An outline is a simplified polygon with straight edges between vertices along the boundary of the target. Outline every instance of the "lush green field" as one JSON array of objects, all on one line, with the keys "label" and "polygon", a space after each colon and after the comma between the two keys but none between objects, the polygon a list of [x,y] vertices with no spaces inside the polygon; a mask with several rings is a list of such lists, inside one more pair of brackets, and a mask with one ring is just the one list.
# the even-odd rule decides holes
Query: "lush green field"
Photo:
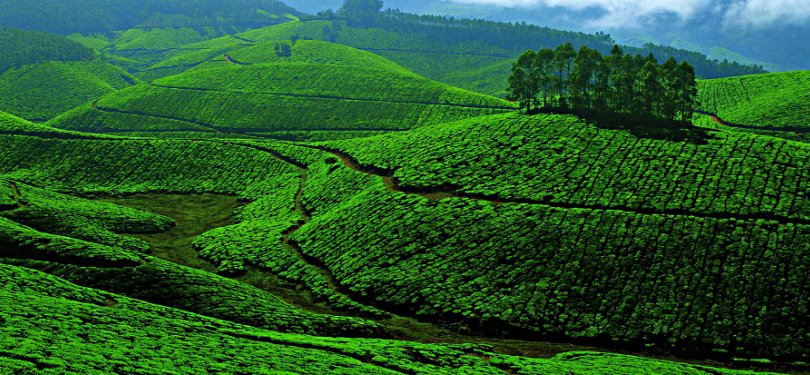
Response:
[{"label": "lush green field", "polygon": [[[583,68],[592,52],[608,53],[615,42],[609,35],[568,32],[535,26],[377,11],[376,1],[349,1],[343,11],[304,16],[276,0],[193,1],[9,0],[0,14],[0,24],[67,34],[0,29],[0,179],[0,373],[295,374],[743,374],[731,369],[810,372],[810,144],[808,71],[700,81],[700,113],[695,124],[644,124],[627,109],[609,123],[559,114],[522,115],[517,104],[503,99],[515,57],[525,51],[569,42],[583,53],[540,61],[549,70],[529,75],[537,84],[597,80],[605,96],[618,94],[610,85],[686,87],[649,60],[655,72],[595,74],[611,64],[644,64],[643,57],[594,59],[591,68]],[[701,75],[710,77],[762,72],[760,68],[708,60],[699,53],[649,45],[624,51],[690,61]],[[578,86],[559,83],[560,108],[566,110],[565,97],[587,97]],[[666,112],[665,103],[650,101],[649,113]]]},{"label": "lush green field", "polygon": [[810,127],[810,108],[807,104],[810,100],[810,71],[798,71],[794,72],[762,74],[703,81],[699,82],[699,99],[702,110],[716,114],[723,120],[730,123],[766,130],[784,130],[790,132],[804,131]]},{"label": "lush green field", "polygon": [[[463,323],[464,329],[495,334],[509,333],[532,337],[567,337],[589,342],[665,347],[671,350],[724,353],[758,357],[806,357],[801,310],[808,304],[802,292],[808,260],[805,256],[810,235],[805,200],[807,151],[805,146],[772,138],[714,133],[706,145],[631,137],[627,131],[599,129],[568,117],[544,116],[533,118],[502,116],[409,131],[413,143],[402,134],[331,144],[353,153],[368,166],[365,171],[395,178],[382,179],[359,173],[357,183],[340,170],[334,154],[322,162],[337,189],[305,189],[304,204],[313,214],[313,220],[292,236],[306,254],[322,261],[336,280],[358,298],[428,319]],[[528,150],[538,152],[534,161],[519,158]],[[753,174],[741,177],[735,172],[726,179],[723,171],[749,171]],[[307,184],[331,185],[310,175]],[[772,187],[764,191],[744,182]],[[765,170],[757,165],[776,165]],[[560,196],[545,193],[559,190]]]},{"label": "lush green field", "polygon": [[138,80],[122,69],[101,61],[89,61],[85,62],[51,62],[29,65],[7,71],[0,76],[0,110],[31,120],[46,121],[60,114],[104,95],[136,84]]},{"label": "lush green field", "polygon": [[[308,286],[335,307],[373,315],[375,310],[358,304],[339,292],[329,274],[312,262],[311,253],[284,255],[313,246],[311,241],[286,243],[276,233],[311,215],[317,221],[374,197],[396,200],[375,177],[352,171],[328,154],[315,150],[264,142],[92,140],[49,139],[18,135],[3,137],[2,169],[12,178],[66,191],[102,194],[151,191],[239,193],[256,201],[239,210],[236,225],[202,235],[195,243],[201,254],[229,270],[244,261]],[[179,311],[128,300],[122,295],[230,321],[275,330],[333,335],[384,335],[377,324],[363,320],[306,313],[248,285],[144,255],[141,248],[109,246],[119,233],[150,232],[172,223],[167,218],[100,203],[63,196],[17,182],[3,190],[7,219],[2,219],[3,262],[20,267],[10,269],[25,274],[13,280],[27,280],[35,276],[47,280],[30,283],[40,290],[64,290],[65,281],[24,269],[39,269],[74,283],[119,294],[115,296],[71,286],[69,296],[101,295],[90,300],[116,307],[114,323],[101,323],[90,335],[109,333],[128,338],[120,346],[141,352],[146,362],[138,364],[148,372],[154,355],[160,363],[177,360],[179,351],[189,350],[179,340],[161,343],[176,355],[159,354],[137,344],[139,332],[161,332],[167,338],[176,324],[183,328],[196,324],[175,316],[192,316]],[[533,360],[495,355],[484,351],[481,356],[452,355],[454,349],[443,346],[424,346],[425,350],[437,350],[430,362],[403,359],[389,351],[408,353],[421,344],[308,338],[312,342],[338,342],[351,353],[361,350],[374,366],[413,366],[416,373],[456,372],[460,366],[474,373],[496,371],[488,367],[511,368],[522,373],[557,371],[589,372],[592,367],[642,372],[654,369],[663,373],[700,372],[700,368],[621,356],[597,354],[566,354],[550,360]],[[15,324],[5,328],[10,339],[25,331],[31,345],[6,347],[16,354],[1,366],[38,366],[42,369],[81,371],[89,366],[115,366],[115,358],[75,356],[74,351],[94,344],[68,328],[57,335],[45,326],[62,324],[72,327],[67,318],[90,314],[101,320],[92,302],[64,300],[64,295],[38,297],[32,290],[25,306],[39,306],[49,323],[28,320],[25,325]],[[225,166],[228,171],[243,170],[243,175],[221,176],[222,158],[215,166],[205,166],[211,155],[228,155],[250,169]],[[71,356],[44,358],[38,346],[47,336]],[[91,161],[97,166],[88,171],[79,162],[72,166],[62,163],[58,169],[45,168],[55,157]],[[133,303],[158,311],[162,320],[153,322],[144,307],[136,308]],[[201,359],[186,363],[194,368],[212,363]],[[257,363],[275,363],[276,358],[254,357]],[[249,348],[240,334],[233,347]],[[49,279],[62,284],[61,288],[47,287]],[[309,370],[326,363],[321,357],[317,364],[307,364]],[[280,341],[281,347],[297,347],[293,342]],[[250,173],[259,173],[264,179],[250,179]],[[184,343],[195,335],[186,329]],[[474,363],[461,362],[453,357],[470,358]],[[59,235],[91,239],[92,243]],[[6,321],[17,315],[4,311]],[[46,309],[59,309],[59,315],[53,315]],[[280,245],[269,253],[271,243]],[[114,356],[115,351],[105,350],[104,354]],[[374,359],[378,355],[398,358]],[[226,186],[229,179],[239,185]],[[172,159],[172,153],[186,157]],[[301,179],[304,165],[307,179]],[[369,194],[357,196],[359,189]],[[201,345],[194,345],[199,356]],[[110,185],[98,185],[102,179]],[[134,153],[121,153],[130,148]]]},{"label": "lush green field", "polygon": [[803,198],[810,192],[808,164],[810,159],[808,147],[771,138],[721,132],[708,133],[698,142],[664,140],[634,136],[626,131],[610,130],[587,124],[573,116],[523,116],[509,114],[480,118],[363,140],[341,142],[329,145],[350,153],[361,164],[391,171],[403,189],[415,190],[440,190],[510,202],[534,202],[561,206],[619,209],[702,216],[719,216],[758,217],[785,222],[810,219],[810,202]]},{"label": "lush green field", "polygon": [[98,132],[123,131],[207,131],[245,133],[258,132],[315,130],[326,131],[364,131],[399,130],[511,110],[512,104],[496,98],[466,91],[422,78],[382,58],[348,47],[319,42],[300,41],[292,51],[292,58],[280,58],[273,49],[275,42],[260,44],[228,54],[235,61],[210,62],[181,74],[163,78],[104,96],[92,106],[86,106],[56,119],[51,123],[58,128]]}]

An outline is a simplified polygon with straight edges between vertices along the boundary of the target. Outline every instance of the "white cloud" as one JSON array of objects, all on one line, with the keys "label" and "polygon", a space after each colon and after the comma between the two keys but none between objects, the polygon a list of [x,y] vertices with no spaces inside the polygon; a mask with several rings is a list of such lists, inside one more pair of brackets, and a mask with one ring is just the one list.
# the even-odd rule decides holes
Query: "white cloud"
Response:
[{"label": "white cloud", "polygon": [[810,20],[810,0],[729,0],[725,1],[699,0],[450,0],[457,3],[501,6],[508,7],[554,7],[577,11],[588,9],[598,9],[604,12],[602,16],[586,21],[586,26],[609,28],[630,28],[642,25],[645,21],[656,20],[656,16],[666,15],[673,16],[680,20],[687,20],[698,14],[721,12],[722,22],[726,25],[750,27],[763,27],[783,23],[799,24]]},{"label": "white cloud", "polygon": [[725,21],[727,25],[760,28],[772,25],[787,24],[800,24],[810,20],[810,0],[746,0],[748,1],[738,2],[730,6],[726,14]]}]

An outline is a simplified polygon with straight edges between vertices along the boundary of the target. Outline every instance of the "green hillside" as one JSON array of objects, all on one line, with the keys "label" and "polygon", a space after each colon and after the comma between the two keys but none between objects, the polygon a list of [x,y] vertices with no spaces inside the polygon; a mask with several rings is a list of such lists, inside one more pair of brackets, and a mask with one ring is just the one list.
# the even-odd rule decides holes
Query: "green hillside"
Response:
[{"label": "green hillside", "polygon": [[85,61],[94,59],[93,50],[62,36],[41,32],[19,30],[2,27],[5,23],[0,22],[0,50],[4,51],[0,59],[0,73],[4,72],[9,69],[31,64],[49,61]]},{"label": "green hillside", "polygon": [[[666,347],[674,351],[729,353],[754,356],[806,356],[801,309],[809,302],[801,294],[810,231],[806,192],[808,149],[803,145],[771,138],[716,132],[707,144],[638,138],[624,131],[600,129],[566,116],[518,117],[507,115],[419,129],[407,133],[329,144],[351,155],[335,155],[356,169],[378,176],[351,186],[346,176],[330,172],[338,187],[353,186],[354,191],[333,197],[322,189],[303,198],[314,219],[293,236],[305,253],[322,261],[341,285],[373,302],[428,319],[464,323],[474,332],[542,337],[568,337],[590,342],[621,342]],[[742,159],[736,150],[751,150]],[[731,313],[741,307],[748,313]]]},{"label": "green hillside", "polygon": [[716,114],[724,121],[749,127],[775,130],[800,131],[810,128],[810,107],[806,104],[810,102],[810,71],[795,71],[797,72],[775,73],[702,81],[699,86],[701,110]]},{"label": "green hillside", "polygon": [[0,134],[31,135],[35,135],[66,139],[100,139],[105,137],[101,135],[93,135],[57,129],[46,125],[39,124],[35,124],[29,121],[4,112],[0,112]]},{"label": "green hillside", "polygon": [[[262,289],[143,254],[137,241],[127,248],[114,243],[117,235],[150,231],[145,223],[168,223],[163,218],[50,193],[43,188],[87,196],[129,193],[217,193],[241,196],[250,203],[238,210],[234,223],[196,237],[193,247],[222,273],[251,275],[253,267],[310,291],[313,299],[340,311],[385,318],[391,311],[452,324],[462,331],[514,336],[517,332],[531,332],[534,339],[572,337],[586,344],[606,335],[631,348],[634,341],[687,354],[698,348],[745,357],[804,358],[802,341],[779,341],[771,320],[788,316],[777,332],[797,332],[807,324],[797,311],[807,304],[802,293],[777,301],[764,298],[765,291],[788,291],[806,272],[802,252],[787,252],[778,244],[806,245],[803,210],[771,209],[785,218],[756,220],[743,214],[697,209],[691,215],[663,206],[658,214],[638,205],[621,208],[570,207],[555,203],[512,203],[506,198],[483,198],[461,190],[402,188],[399,181],[356,171],[329,152],[268,141],[118,140],[75,140],[15,135],[1,137],[0,169],[10,178],[2,241],[17,251],[4,254],[2,263],[42,270],[73,283],[229,321],[274,330],[346,336],[385,336],[390,323],[309,313],[293,308]],[[518,121],[507,115],[412,130],[423,146],[416,151],[401,134],[333,144],[357,155],[373,154],[376,141],[392,148],[383,154],[392,164],[403,151],[420,161],[430,149],[444,156],[446,171],[462,173],[452,160],[459,151],[432,146],[430,141],[468,146],[464,160],[487,163],[489,171],[508,170],[518,175],[520,160],[504,164],[508,157],[545,144],[559,160],[570,160],[566,152],[577,152],[579,141],[556,146],[548,142],[567,131],[595,143],[633,141],[633,137],[621,130],[599,130],[567,117],[551,116]],[[618,366],[617,371],[687,372],[682,366],[609,355],[585,355],[582,366]],[[580,357],[571,353],[552,360],[505,359],[486,363],[532,374],[530,366],[579,366],[555,361]],[[750,268],[747,278],[767,289],[740,289],[725,272]],[[411,343],[376,345],[343,340],[347,345],[376,354]],[[759,314],[723,320],[741,297]],[[642,280],[656,281],[656,294],[631,298],[627,288],[648,288]],[[674,313],[664,320],[646,298],[666,301]],[[674,261],[690,265],[670,280],[658,278],[655,273],[673,269]],[[681,144],[647,139],[647,145],[628,148],[648,151]],[[577,249],[592,249],[606,255],[604,262],[590,263]],[[607,178],[611,161],[583,155],[583,162],[601,166]],[[762,348],[730,335],[744,325],[749,340],[770,343]],[[587,367],[540,367],[539,373],[569,370],[588,374]],[[529,183],[550,179],[559,171],[534,171]],[[728,135],[767,148],[772,139]],[[459,366],[450,352],[436,358],[444,366]],[[458,179],[486,185],[487,174]],[[588,240],[577,236],[584,229],[605,235]],[[708,275],[713,284],[688,277],[692,271]],[[636,273],[630,264],[650,264],[649,273]],[[144,314],[125,310],[123,323]],[[186,351],[180,342],[166,342],[165,347]],[[782,152],[800,156],[803,149],[782,148]],[[774,252],[763,259],[754,258],[753,251]],[[94,366],[111,365],[109,359],[95,359]],[[504,147],[487,147],[473,142],[496,142]],[[512,173],[498,175],[506,187]],[[640,165],[637,170],[653,172],[657,167]],[[65,359],[65,367],[86,364]],[[784,280],[771,286],[763,281],[772,278]],[[37,333],[32,322],[20,329]],[[684,170],[684,180],[700,171]],[[663,256],[664,247],[679,256]],[[403,146],[386,141],[401,138]],[[786,164],[785,177],[795,173]],[[71,308],[69,316],[85,314]],[[709,147],[694,145],[696,153]],[[614,190],[626,182],[615,180]]]},{"label": "green hillside", "polygon": [[145,374],[217,372],[272,373],[298,373],[303,369],[316,373],[366,374],[370,373],[453,374],[457,373],[484,374],[512,371],[527,374],[570,373],[586,374],[606,371],[630,374],[643,374],[652,371],[661,374],[742,374],[747,372],[725,370],[604,353],[570,352],[548,359],[531,359],[495,354],[487,346],[424,344],[396,341],[323,338],[266,331],[146,303],[118,295],[80,287],[53,276],[19,267],[0,265],[2,316],[4,320],[0,342],[0,369],[15,373],[54,373],[135,372]]},{"label": "green hillside", "polygon": [[67,111],[104,95],[131,86],[139,81],[121,68],[99,61],[87,61],[85,62],[51,62],[29,65],[7,71],[0,76],[0,110],[35,121],[45,121]]},{"label": "green hillside", "polygon": [[[618,46],[609,34],[569,32],[527,24],[407,14],[376,0],[336,0],[342,8],[303,15],[278,0],[5,0],[0,21],[0,203],[0,374],[560,374],[810,374],[810,71],[760,74],[763,68],[713,60],[699,53],[656,45]],[[651,7],[631,10],[638,21],[662,23],[710,17]],[[599,22],[622,13],[606,5],[580,8],[570,4],[559,6]],[[549,5],[526,3],[491,14],[495,18]],[[723,2],[715,13],[730,14],[734,4]]]},{"label": "green hillside", "polygon": [[[332,19],[314,18],[246,32],[239,36],[249,40],[261,40],[265,38],[288,39],[293,35],[306,38],[336,42],[381,55],[425,77],[473,91],[494,95],[503,96],[507,84],[506,79],[514,59],[527,49],[552,48],[569,41],[577,47],[586,45],[607,54],[614,43],[607,34],[590,35],[556,30],[529,25],[508,24],[474,20],[454,20],[432,16],[417,16],[395,12],[380,14],[377,19],[364,23],[340,18]],[[718,77],[762,72],[761,69],[733,64],[724,64],[708,59],[703,54],[670,48],[650,45],[640,48],[625,47],[627,51],[644,55],[654,53],[663,60],[671,56],[680,61],[686,60],[695,66],[699,75],[706,77]]]},{"label": "green hillside", "polygon": [[196,131],[243,133],[259,133],[269,136],[283,136],[288,132],[307,130],[336,131],[394,131],[510,110],[513,105],[496,98],[470,92],[425,79],[374,55],[347,47],[318,42],[300,41],[291,51],[293,57],[281,59],[274,49],[279,42],[270,42],[238,50],[218,61],[208,62],[182,74],[163,78],[104,96],[93,104],[59,117],[51,123],[58,128],[95,132]]}]

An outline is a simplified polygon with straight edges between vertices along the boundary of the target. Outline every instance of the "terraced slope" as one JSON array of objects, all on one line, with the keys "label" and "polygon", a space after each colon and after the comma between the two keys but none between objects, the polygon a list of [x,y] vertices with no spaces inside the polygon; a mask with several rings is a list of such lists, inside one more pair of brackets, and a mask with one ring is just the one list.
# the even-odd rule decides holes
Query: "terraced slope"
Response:
[{"label": "terraced slope", "polygon": [[[299,37],[330,41],[373,52],[389,59],[423,76],[469,90],[499,96],[506,96],[507,79],[512,64],[518,55],[528,49],[551,48],[570,42],[577,48],[583,44],[608,54],[615,42],[603,34],[590,35],[556,30],[533,26],[457,19],[453,20],[429,16],[421,17],[395,12],[382,14],[373,22],[362,25],[340,19],[331,20],[315,19],[248,31],[239,35],[247,40],[288,39],[295,35]],[[756,73],[763,72],[759,68],[725,65],[708,59],[702,54],[678,49],[648,45],[641,48],[623,47],[629,52],[645,55],[652,53],[664,60],[671,56],[680,61],[687,61],[696,67],[698,75],[708,77]]]},{"label": "terraced slope", "polygon": [[101,96],[136,84],[138,80],[122,69],[101,61],[87,61],[85,62],[51,62],[29,65],[7,71],[0,76],[0,110],[34,121],[46,121],[62,113],[93,100]]},{"label": "terraced slope", "polygon": [[810,128],[810,89],[810,71],[797,71],[793,72],[762,74],[703,81],[699,82],[699,99],[702,110],[718,115],[719,118],[733,126],[752,129],[795,132],[808,132]]},{"label": "terraced slope", "polygon": [[105,138],[103,135],[97,135],[87,134],[57,129],[41,124],[35,124],[29,121],[4,112],[0,112],[0,134],[7,135],[25,135],[44,136],[56,138],[93,139]]},{"label": "terraced slope", "polygon": [[[320,261],[338,285],[352,297],[392,311],[461,325],[470,331],[623,346],[655,347],[684,353],[796,359],[808,357],[803,310],[808,305],[806,280],[810,231],[805,197],[808,150],[804,145],[772,138],[718,132],[705,144],[638,138],[624,131],[599,129],[565,116],[520,117],[498,116],[410,131],[413,140],[401,134],[329,144],[346,152],[313,157],[299,151],[286,151],[290,157],[307,162],[310,171],[302,201],[313,219],[290,237],[306,256]],[[248,251],[239,256],[253,262],[261,254]]]},{"label": "terraced slope", "polygon": [[455,373],[488,374],[507,371],[525,374],[571,373],[588,374],[598,370],[632,374],[654,372],[662,374],[741,374],[746,373],[613,354],[578,352],[567,353],[550,359],[531,359],[494,354],[486,346],[423,344],[378,340],[336,339],[278,333],[200,316],[101,291],[79,287],[64,280],[33,270],[0,264],[0,301],[0,315],[5,323],[0,330],[0,369],[16,373],[45,373],[136,372],[145,374],[190,373],[225,371],[242,371],[247,373],[296,372],[360,374],[374,373],[447,374]]},{"label": "terraced slope", "polygon": [[523,116],[508,114],[473,119],[365,140],[337,143],[335,147],[346,152],[363,165],[373,167],[393,176],[402,189],[410,191],[433,191],[510,202],[540,203],[576,208],[628,209],[653,213],[704,216],[732,216],[803,222],[810,220],[810,202],[803,198],[810,191],[803,181],[810,178],[806,169],[808,149],[794,143],[733,133],[718,132],[706,134],[708,144],[667,141],[633,136],[627,132],[602,129],[585,123],[573,116]]},{"label": "terraced slope", "polygon": [[[810,234],[805,205],[807,150],[803,145],[771,138],[718,132],[705,144],[638,138],[625,131],[599,129],[567,116],[517,117],[506,115],[423,128],[406,133],[304,148],[270,143],[259,143],[305,171],[295,204],[306,219],[284,241],[297,251],[251,245],[243,226],[265,222],[267,213],[280,211],[272,205],[242,216],[242,224],[206,234],[198,240],[207,257],[222,267],[260,265],[293,280],[302,280],[313,289],[334,288],[354,301],[449,324],[467,332],[570,341],[599,345],[660,349],[692,355],[760,357],[794,360],[807,358],[804,315]],[[591,195],[569,195],[578,201],[561,200],[564,195],[532,195],[537,191],[553,192],[567,186],[580,186]],[[572,164],[595,173],[575,174],[565,172]],[[522,158],[530,150],[549,165]],[[751,170],[753,175],[727,176],[724,171]],[[644,189],[658,190],[660,201],[644,195]],[[314,264],[322,269],[321,276],[305,269]],[[775,165],[772,176],[758,165]],[[717,182],[700,176],[719,175]],[[448,175],[462,183],[446,183]]]},{"label": "terraced slope", "polygon": [[[59,128],[94,132],[197,131],[248,133],[280,133],[309,130],[334,131],[394,131],[510,110],[513,104],[495,98],[466,91],[422,78],[378,57],[347,47],[332,45],[327,48],[317,48],[324,43],[311,44],[301,43],[302,57],[290,59],[266,58],[268,62],[250,63],[263,60],[261,56],[275,56],[270,43],[235,52],[230,61],[197,68],[178,75],[164,78],[105,96],[93,104],[55,119],[51,124]],[[338,57],[340,65],[328,63],[332,56]],[[246,56],[247,62],[236,60]]]},{"label": "terraced slope", "polygon": [[[468,120],[373,138],[328,144],[326,151],[258,141],[206,142],[174,141],[70,141],[9,138],[4,169],[24,183],[78,192],[218,192],[242,195],[256,201],[239,213],[237,224],[207,233],[194,242],[202,256],[214,262],[222,272],[241,272],[254,265],[309,288],[315,296],[345,310],[374,315],[376,308],[454,325],[469,332],[642,348],[650,347],[693,355],[743,356],[793,360],[806,359],[805,329],[807,246],[810,241],[806,196],[807,149],[802,144],[735,133],[714,132],[702,143],[633,137],[628,131],[600,129],[567,116],[523,117],[509,114]],[[66,164],[36,150],[55,150],[60,159],[76,154],[98,165],[90,172],[82,170],[84,163]],[[139,171],[123,178],[122,169]],[[223,154],[227,159],[205,157]]]}]

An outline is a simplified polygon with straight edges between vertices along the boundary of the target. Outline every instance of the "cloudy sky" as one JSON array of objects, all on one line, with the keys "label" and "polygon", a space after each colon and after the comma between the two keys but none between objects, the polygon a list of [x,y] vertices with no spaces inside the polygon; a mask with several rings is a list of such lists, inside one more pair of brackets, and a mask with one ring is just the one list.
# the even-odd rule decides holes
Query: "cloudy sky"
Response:
[{"label": "cloudy sky", "polygon": [[763,28],[779,24],[802,24],[810,21],[810,0],[726,0],[722,1],[700,0],[450,0],[457,3],[516,7],[555,7],[574,11],[597,10],[603,12],[601,16],[589,21],[591,27],[600,27],[607,28],[640,25],[662,15],[674,16],[682,20],[688,20],[697,15],[713,14],[722,20],[722,24],[727,27]]}]

